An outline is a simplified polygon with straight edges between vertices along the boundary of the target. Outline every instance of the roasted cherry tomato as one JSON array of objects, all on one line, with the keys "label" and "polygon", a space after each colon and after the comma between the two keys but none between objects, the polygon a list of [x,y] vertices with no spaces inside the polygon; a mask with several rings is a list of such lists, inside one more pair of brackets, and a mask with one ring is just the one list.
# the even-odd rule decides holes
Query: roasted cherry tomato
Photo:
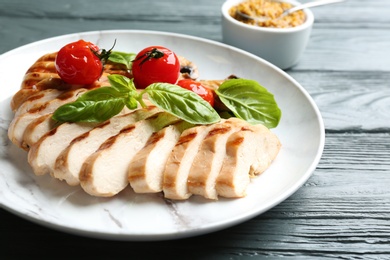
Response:
[{"label": "roasted cherry tomato", "polygon": [[176,84],[183,88],[190,90],[196,93],[206,101],[212,106],[214,106],[214,94],[213,90],[204,86],[203,86],[201,82],[190,79],[182,79],[184,80],[179,80]]},{"label": "roasted cherry tomato", "polygon": [[55,62],[55,66],[58,73],[62,80],[70,84],[91,84],[100,78],[103,70],[103,65],[100,58],[98,54],[99,48],[91,42],[87,42],[83,40],[80,40],[75,42],[70,43],[61,48],[58,53]]},{"label": "roasted cherry tomato", "polygon": [[169,83],[173,84],[177,82],[180,72],[180,64],[178,58],[175,53],[168,49],[164,47],[160,46],[150,46],[140,51],[137,55],[133,62],[132,68],[132,72],[134,79],[135,86],[138,88],[145,88],[151,84],[160,82],[163,83]]}]

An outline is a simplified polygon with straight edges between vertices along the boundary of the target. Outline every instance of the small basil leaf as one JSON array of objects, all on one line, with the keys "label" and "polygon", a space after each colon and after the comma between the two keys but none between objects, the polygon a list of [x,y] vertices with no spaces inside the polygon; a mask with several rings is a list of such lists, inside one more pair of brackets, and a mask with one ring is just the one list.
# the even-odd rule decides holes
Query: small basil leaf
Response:
[{"label": "small basil leaf", "polygon": [[223,103],[233,112],[235,116],[244,120],[252,124],[263,124],[269,128],[273,128],[277,126],[281,117],[281,112],[275,100],[273,95],[269,92],[257,82],[253,80],[241,79],[230,79],[221,84],[221,85],[215,92]]},{"label": "small basil leaf", "polygon": [[162,109],[190,123],[197,124],[209,124],[218,122],[220,118],[218,114],[211,106],[211,105],[194,92],[187,90],[176,85],[165,83],[155,83],[150,85],[144,90],[148,95],[149,99],[153,104]]},{"label": "small basil leaf", "polygon": [[114,75],[110,75],[107,77],[111,86],[112,87],[118,91],[120,92],[127,93],[132,90],[136,90],[135,86],[133,82],[133,79],[130,79],[122,75],[116,74],[112,74]]},{"label": "small basil leaf", "polygon": [[112,51],[108,59],[108,60],[112,62],[121,64],[125,65],[128,70],[131,70],[132,66],[132,61],[135,59],[136,55],[135,53],[127,53],[115,51]]}]

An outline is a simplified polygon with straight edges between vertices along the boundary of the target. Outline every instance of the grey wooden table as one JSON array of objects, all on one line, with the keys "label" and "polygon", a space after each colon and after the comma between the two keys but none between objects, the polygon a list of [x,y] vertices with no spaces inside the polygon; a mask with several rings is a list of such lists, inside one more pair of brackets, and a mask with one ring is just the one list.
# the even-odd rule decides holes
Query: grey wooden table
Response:
[{"label": "grey wooden table", "polygon": [[[173,241],[151,242],[128,242],[106,241],[76,236],[52,230],[32,223],[1,209],[0,233],[3,241],[0,245],[0,259],[10,259],[23,253],[32,256],[50,256],[48,248],[52,249],[56,256],[75,257],[83,255],[109,257],[169,257],[239,259],[245,257],[292,258],[315,259],[319,258],[366,259],[390,259],[390,0],[350,0],[345,3],[312,9],[316,18],[309,45],[298,65],[286,71],[306,88],[317,104],[322,114],[326,129],[326,143],[321,161],[310,179],[292,196],[271,210],[237,226],[207,235]],[[93,0],[73,0],[61,1],[39,0],[0,0],[0,54],[22,45],[46,38],[75,32],[114,29],[135,29],[156,30],[194,35],[221,42],[220,7],[224,0],[205,0],[189,1],[115,0],[111,1]]]}]

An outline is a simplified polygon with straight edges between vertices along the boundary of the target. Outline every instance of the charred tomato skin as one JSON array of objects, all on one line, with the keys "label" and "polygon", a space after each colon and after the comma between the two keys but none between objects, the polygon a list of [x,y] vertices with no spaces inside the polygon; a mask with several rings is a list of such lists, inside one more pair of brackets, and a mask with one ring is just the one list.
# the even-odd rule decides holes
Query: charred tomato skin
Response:
[{"label": "charred tomato skin", "polygon": [[132,68],[132,72],[134,79],[134,83],[137,88],[143,89],[151,84],[156,83],[166,83],[175,84],[179,78],[180,72],[180,64],[179,60],[177,56],[174,52],[167,48],[162,46],[149,46],[140,51],[136,56],[133,62]]},{"label": "charred tomato skin", "polygon": [[197,94],[210,104],[210,105],[214,107],[215,102],[215,98],[214,91],[211,89],[204,86],[201,82],[190,79],[182,79],[177,82],[177,85],[181,87],[194,92]]},{"label": "charred tomato skin", "polygon": [[55,65],[57,72],[63,81],[70,84],[76,84],[85,85],[93,83],[100,78],[103,70],[103,65],[98,55],[99,49],[95,44],[83,40],[79,40],[68,44],[62,47],[57,54],[55,61]]}]

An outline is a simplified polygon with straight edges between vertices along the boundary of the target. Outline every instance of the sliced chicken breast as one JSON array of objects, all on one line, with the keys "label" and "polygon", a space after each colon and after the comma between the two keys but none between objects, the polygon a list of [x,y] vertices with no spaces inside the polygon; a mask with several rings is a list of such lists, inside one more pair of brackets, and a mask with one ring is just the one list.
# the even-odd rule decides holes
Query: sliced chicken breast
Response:
[{"label": "sliced chicken breast", "polygon": [[224,122],[216,125],[213,129],[209,131],[205,138],[203,139],[201,144],[192,164],[187,181],[188,189],[190,193],[203,196],[209,199],[217,199],[218,195],[215,186],[215,182],[221,169],[224,158],[226,154],[226,143],[229,136],[233,133],[240,130],[242,126],[249,124],[243,120],[236,118],[230,118]]},{"label": "sliced chicken breast", "polygon": [[216,181],[216,189],[219,196],[232,198],[237,197],[244,197],[246,194],[247,186],[249,185],[251,176],[261,173],[269,166],[276,156],[280,149],[281,145],[279,140],[274,133],[273,133],[264,126],[260,125],[251,127],[244,128],[240,131],[233,133],[228,139],[226,146],[226,154],[221,171],[220,172]]},{"label": "sliced chicken breast", "polygon": [[81,169],[79,177],[82,188],[88,193],[95,196],[111,197],[117,194],[129,185],[128,178],[128,168],[131,161],[137,152],[143,148],[152,134],[166,126],[176,122],[180,119],[165,112],[161,112],[154,116],[127,126],[121,130],[119,134],[111,137],[102,144],[97,151],[87,158]]},{"label": "sliced chicken breast", "polygon": [[131,186],[136,193],[156,193],[162,191],[163,178],[163,174],[167,160],[178,140],[182,132],[186,129],[194,125],[184,121],[182,121],[166,127],[152,135],[147,142],[147,144],[135,155],[130,164],[128,171],[128,179]]},{"label": "sliced chicken breast", "polygon": [[154,106],[149,106],[149,107],[136,110],[126,114],[114,117],[72,140],[70,144],[60,153],[56,160],[54,171],[54,176],[59,179],[65,180],[70,185],[79,185],[79,176],[81,168],[85,160],[100,147],[102,143],[112,136],[118,134],[120,130],[126,126],[154,115],[162,111],[162,110]]},{"label": "sliced chicken breast", "polygon": [[187,184],[188,176],[195,157],[203,140],[210,131],[220,124],[219,123],[208,126],[198,126],[187,129],[182,133],[177,143],[169,156],[163,175],[163,191],[166,198],[178,200],[184,200],[189,198],[192,194],[189,192]]},{"label": "sliced chicken breast", "polygon": [[97,123],[64,123],[53,129],[40,138],[38,142],[37,142],[31,146],[28,155],[28,161],[36,175],[43,175],[49,173],[53,174],[54,165],[56,160],[58,156],[69,144],[74,138],[86,132],[95,127]]},{"label": "sliced chicken breast", "polygon": [[27,112],[20,115],[16,117],[11,121],[8,131],[8,136],[11,141],[16,145],[23,148],[22,144],[23,142],[23,138],[24,132],[28,125],[35,119],[41,116],[46,114],[53,113],[57,108],[63,104],[71,102],[77,99],[79,95],[88,90],[84,89],[76,89],[78,90],[68,91],[63,93],[56,98],[50,101],[44,103],[38,106],[34,107]]}]

